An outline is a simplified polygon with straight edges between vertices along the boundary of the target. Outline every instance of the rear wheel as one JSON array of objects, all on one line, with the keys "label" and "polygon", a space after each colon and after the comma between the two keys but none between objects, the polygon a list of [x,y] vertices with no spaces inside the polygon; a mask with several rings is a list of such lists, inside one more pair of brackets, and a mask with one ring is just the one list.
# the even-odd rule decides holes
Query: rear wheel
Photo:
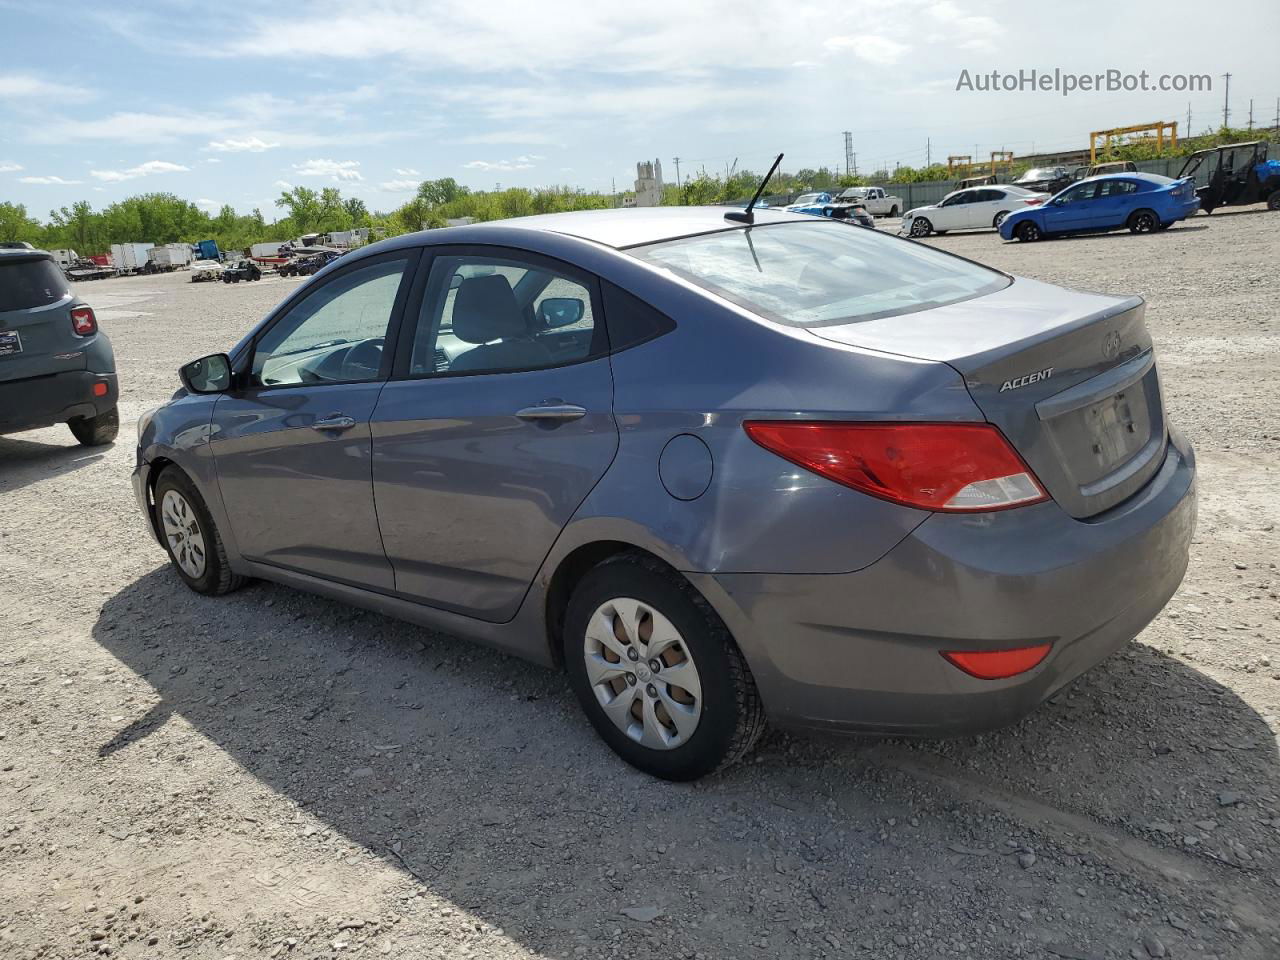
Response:
[{"label": "rear wheel", "polygon": [[916,217],[912,221],[909,233],[911,237],[920,238],[929,236],[933,231],[933,227],[931,223],[927,218],[921,217]]},{"label": "rear wheel", "polygon": [[1008,214],[1008,211],[1000,211],[995,216],[992,223],[993,228],[998,230],[1004,221]]},{"label": "rear wheel", "polygon": [[225,547],[201,495],[189,478],[177,467],[169,466],[161,474],[154,488],[156,524],[175,570],[188,587],[199,593],[217,596],[241,587],[247,578],[231,572],[226,556]]},{"label": "rear wheel", "polygon": [[1026,221],[1016,226],[1015,235],[1020,242],[1034,242],[1042,239],[1043,234],[1038,225],[1030,221]]},{"label": "rear wheel", "polygon": [[1271,193],[1267,199],[1267,209],[1274,211],[1280,211],[1280,189],[1278,189]]},{"label": "rear wheel", "polygon": [[898,217],[899,209],[896,205],[892,205],[890,209],[888,216],[892,218],[893,217]]},{"label": "rear wheel", "polygon": [[114,441],[118,433],[119,425],[118,409],[114,407],[94,417],[87,417],[76,418],[68,421],[68,426],[76,440],[81,444],[87,446],[105,445]]},{"label": "rear wheel", "polygon": [[1153,211],[1146,209],[1140,209],[1131,215],[1127,224],[1130,232],[1136,234],[1153,232],[1158,229],[1160,221]]},{"label": "rear wheel", "polygon": [[689,584],[654,561],[638,556],[623,556],[590,570],[572,593],[565,620],[564,653],[572,687],[596,732],[624,760],[647,773],[669,780],[693,780],[731,764],[749,752],[765,729],[764,712],[748,665],[719,617]]}]

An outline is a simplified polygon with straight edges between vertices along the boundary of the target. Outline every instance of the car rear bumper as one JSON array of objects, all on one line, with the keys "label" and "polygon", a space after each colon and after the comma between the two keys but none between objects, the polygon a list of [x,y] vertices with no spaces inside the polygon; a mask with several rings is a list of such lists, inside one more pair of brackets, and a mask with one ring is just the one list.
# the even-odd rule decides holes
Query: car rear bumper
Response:
[{"label": "car rear bumper", "polygon": [[[1196,513],[1194,453],[1180,438],[1171,443],[1162,469],[1143,490],[1107,513],[1086,521],[1073,519],[1053,503],[982,515],[934,514],[878,562],[855,573],[832,575],[708,574],[691,577],[740,641],[772,719],[785,726],[933,736],[981,731],[1012,723],[1137,635],[1157,615],[1177,589],[1186,570]],[[1010,649],[1051,642],[1049,655],[1031,671],[1003,680],[980,680],[957,669],[940,655],[942,651]]]},{"label": "car rear bumper", "polygon": [[[100,373],[84,370],[76,370],[17,380],[0,382],[0,434],[50,426],[76,418],[96,416],[115,407],[118,401],[118,381],[115,373]],[[107,392],[95,396],[94,389],[97,384],[104,384]]]}]

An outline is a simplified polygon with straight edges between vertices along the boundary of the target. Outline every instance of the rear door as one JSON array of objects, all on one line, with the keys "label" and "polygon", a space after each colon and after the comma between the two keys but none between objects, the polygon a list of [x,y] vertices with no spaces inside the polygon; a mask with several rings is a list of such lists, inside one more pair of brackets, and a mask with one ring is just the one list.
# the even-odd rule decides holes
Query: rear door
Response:
[{"label": "rear door", "polygon": [[383,391],[372,418],[374,491],[383,543],[395,572],[396,591],[404,597],[498,623],[512,618],[557,536],[612,461],[619,442],[612,412],[613,384],[597,279],[565,264],[519,251],[485,248],[441,248],[434,257],[416,317],[407,317],[396,376]]},{"label": "rear door", "polygon": [[1138,185],[1136,181],[1121,179],[1110,179],[1099,182],[1096,198],[1093,202],[1095,208],[1094,219],[1097,225],[1111,227],[1123,226],[1138,205]]},{"label": "rear door", "polygon": [[373,501],[370,418],[391,368],[392,342],[419,251],[413,249],[360,260],[315,284],[256,338],[244,387],[219,396],[213,411],[211,444],[221,492],[239,549],[249,559],[384,592],[393,589],[393,573],[382,548]]},{"label": "rear door", "polygon": [[78,303],[58,265],[47,255],[4,253],[0,255],[0,382],[17,380],[86,368],[81,339],[75,335],[70,315],[71,307]]}]

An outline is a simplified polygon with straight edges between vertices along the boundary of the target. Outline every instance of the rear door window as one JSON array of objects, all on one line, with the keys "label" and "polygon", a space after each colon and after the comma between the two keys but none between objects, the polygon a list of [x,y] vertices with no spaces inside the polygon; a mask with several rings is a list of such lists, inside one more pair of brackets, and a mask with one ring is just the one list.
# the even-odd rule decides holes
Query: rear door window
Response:
[{"label": "rear door window", "polygon": [[49,258],[10,260],[0,258],[0,312],[21,310],[49,306],[71,295],[70,288],[60,268]]}]

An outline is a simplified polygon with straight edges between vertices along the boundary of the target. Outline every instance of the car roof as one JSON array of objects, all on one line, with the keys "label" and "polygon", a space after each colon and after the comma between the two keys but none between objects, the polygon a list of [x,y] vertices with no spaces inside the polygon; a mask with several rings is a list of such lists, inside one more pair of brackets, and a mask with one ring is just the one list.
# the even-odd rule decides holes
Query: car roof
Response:
[{"label": "car roof", "polygon": [[0,248],[0,260],[12,260],[53,259],[53,255],[47,251],[38,249],[18,248]]},{"label": "car roof", "polygon": [[[537,215],[478,223],[465,226],[435,229],[398,238],[402,243],[379,247],[384,250],[421,243],[425,233],[432,243],[446,243],[457,237],[459,242],[478,242],[474,237],[492,229],[513,230],[564,234],[619,249],[683,237],[741,228],[745,225],[725,219],[725,215],[737,208],[718,206],[672,207],[615,208]],[[790,222],[813,222],[813,216],[787,212],[777,208],[754,211],[756,225]]]},{"label": "car roof", "polygon": [[1163,186],[1174,181],[1174,178],[1164,177],[1160,175],[1141,172],[1128,171],[1111,174],[1103,174],[1079,180],[1075,183],[1087,183],[1108,180],[1124,179],[1129,180],[1135,179]]}]

